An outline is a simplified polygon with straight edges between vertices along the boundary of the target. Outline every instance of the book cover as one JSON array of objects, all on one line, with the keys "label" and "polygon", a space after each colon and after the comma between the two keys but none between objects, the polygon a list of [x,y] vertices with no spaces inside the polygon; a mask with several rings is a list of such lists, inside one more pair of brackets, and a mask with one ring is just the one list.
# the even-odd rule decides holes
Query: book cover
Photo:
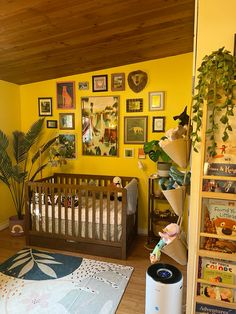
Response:
[{"label": "book cover", "polygon": [[199,263],[200,267],[200,278],[202,278],[210,282],[215,283],[219,282],[221,283],[230,284],[234,284],[236,281],[236,264],[233,262],[223,262],[219,260],[207,258],[203,257],[202,259],[201,257],[201,263]]},{"label": "book cover", "polygon": [[196,305],[196,310],[195,314],[236,314],[236,310],[234,309],[230,309],[222,307],[215,306],[206,304],[198,303]]},{"label": "book cover", "polygon": [[227,302],[231,303],[234,302],[233,291],[233,289],[226,287],[221,287],[212,285],[204,284],[200,284],[200,296],[219,301]]},{"label": "book cover", "polygon": [[203,231],[209,233],[214,233],[224,238],[205,238],[204,249],[223,252],[232,254],[236,252],[236,201],[230,200],[210,199],[203,204],[204,208],[204,214]]}]

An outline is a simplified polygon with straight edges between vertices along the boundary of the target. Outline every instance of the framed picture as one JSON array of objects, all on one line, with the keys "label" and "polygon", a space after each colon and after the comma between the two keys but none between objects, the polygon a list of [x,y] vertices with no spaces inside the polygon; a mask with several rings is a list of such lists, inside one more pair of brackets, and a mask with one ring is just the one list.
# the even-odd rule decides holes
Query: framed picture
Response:
[{"label": "framed picture", "polygon": [[234,34],[234,55],[236,58],[236,34]]},{"label": "framed picture", "polygon": [[63,145],[66,149],[65,158],[71,159],[75,159],[76,157],[75,140],[75,135],[73,134],[59,134],[59,143]]},{"label": "framed picture", "polygon": [[38,104],[39,116],[52,116],[52,98],[50,97],[44,97],[42,98],[38,98]]},{"label": "framed picture", "polygon": [[155,132],[165,132],[165,117],[153,117],[152,124],[152,131]]},{"label": "framed picture", "polygon": [[47,128],[57,128],[57,120],[47,120]]},{"label": "framed picture", "polygon": [[127,158],[134,158],[134,148],[125,148],[124,151],[124,157]]},{"label": "framed picture", "polygon": [[92,76],[92,84],[93,92],[107,91],[108,89],[108,75],[94,75],[96,76]]},{"label": "framed picture", "polygon": [[73,129],[75,128],[74,117],[74,113],[59,113],[59,128],[64,130],[67,129]]},{"label": "framed picture", "polygon": [[121,91],[125,90],[125,73],[114,73],[112,74],[111,75],[111,90],[114,91]]},{"label": "framed picture", "polygon": [[75,82],[57,82],[56,85],[57,91],[56,89],[57,99],[57,108],[60,109],[75,109]]},{"label": "framed picture", "polygon": [[89,82],[87,81],[83,81],[85,82],[79,82],[78,85],[78,89],[81,90],[88,90],[89,88]]},{"label": "framed picture", "polygon": [[160,110],[164,110],[164,92],[162,91],[158,92],[149,92],[149,110],[152,111]]},{"label": "framed picture", "polygon": [[147,140],[147,125],[148,117],[146,116],[136,116],[132,117],[124,117],[124,143],[127,144],[142,144],[146,142]]},{"label": "framed picture", "polygon": [[95,96],[91,97],[81,97],[82,119],[82,155],[104,156],[108,157],[113,156],[118,156],[118,139],[119,109],[119,96]]},{"label": "framed picture", "polygon": [[143,110],[143,99],[141,98],[137,98],[139,99],[127,99],[126,102],[126,112],[142,112]]},{"label": "framed picture", "polygon": [[144,149],[142,148],[138,148],[138,159],[146,159],[146,154],[145,156]]}]

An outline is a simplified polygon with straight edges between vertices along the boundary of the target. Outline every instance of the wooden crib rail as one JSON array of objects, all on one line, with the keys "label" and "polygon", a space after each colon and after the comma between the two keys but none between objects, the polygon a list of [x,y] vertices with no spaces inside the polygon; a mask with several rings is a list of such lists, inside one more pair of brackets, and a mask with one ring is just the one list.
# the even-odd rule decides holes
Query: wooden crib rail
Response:
[{"label": "wooden crib rail", "polygon": [[[27,182],[26,187],[26,235],[27,245],[32,245],[69,250],[73,250],[96,255],[108,256],[116,258],[126,258],[127,246],[129,246],[137,232],[137,211],[133,214],[127,214],[127,189],[123,188],[117,188],[111,184],[114,176],[83,175],[59,173],[35,182]],[[122,177],[123,187],[134,178],[131,177]],[[95,181],[96,185],[91,185],[91,180]]]},{"label": "wooden crib rail", "polygon": [[[58,239],[65,239],[69,241],[97,243],[107,245],[108,243],[112,246],[120,246],[126,252],[126,219],[127,211],[126,207],[127,201],[127,190],[123,188],[116,188],[113,186],[101,187],[86,185],[78,185],[38,182],[28,182],[27,186],[27,191],[28,195],[26,203],[27,204],[26,217],[28,233],[37,234],[41,236],[52,236]],[[118,193],[122,194],[121,209],[121,217],[119,223],[122,227],[121,237],[117,236],[119,232],[118,227],[119,206]],[[83,206],[85,209],[85,213],[82,218],[82,202],[79,200],[83,200]],[[111,194],[114,198],[113,207],[111,207]],[[99,219],[97,222],[97,211],[99,203]],[[111,230],[111,217],[113,217],[112,226],[115,230]],[[57,205],[54,204],[55,197],[57,197]],[[107,234],[104,240],[103,233]],[[106,210],[103,209],[105,205]],[[104,219],[106,223],[104,226]]]}]

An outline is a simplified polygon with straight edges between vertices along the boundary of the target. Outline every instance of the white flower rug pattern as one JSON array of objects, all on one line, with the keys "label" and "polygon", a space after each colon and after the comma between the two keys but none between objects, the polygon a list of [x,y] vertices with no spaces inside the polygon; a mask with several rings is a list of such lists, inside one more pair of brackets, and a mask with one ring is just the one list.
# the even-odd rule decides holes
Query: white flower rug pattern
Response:
[{"label": "white flower rug pattern", "polygon": [[0,265],[0,314],[22,314],[26,313],[39,314],[99,314],[108,314],[115,313],[132,273],[133,267],[99,261],[56,253],[33,249],[25,248],[20,251],[15,255]]}]

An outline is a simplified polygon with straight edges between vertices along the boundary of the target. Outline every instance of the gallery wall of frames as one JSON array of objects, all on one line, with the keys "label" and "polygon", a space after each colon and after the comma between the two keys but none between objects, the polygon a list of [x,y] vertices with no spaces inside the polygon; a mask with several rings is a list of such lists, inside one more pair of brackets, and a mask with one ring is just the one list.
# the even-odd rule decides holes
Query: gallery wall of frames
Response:
[{"label": "gallery wall of frames", "polygon": [[[92,86],[90,88],[89,81],[59,81],[55,83],[56,95],[56,109],[59,113],[58,120],[53,118],[53,99],[51,96],[45,97],[38,97],[38,115],[46,117],[46,127],[52,129],[60,129],[59,139],[61,143],[68,142],[73,149],[71,154],[67,158],[76,158],[76,137],[74,133],[75,128],[76,100],[76,91],[91,91],[92,96],[80,97],[80,103],[76,105],[81,108],[82,150],[82,155],[114,157],[122,156],[125,158],[133,158],[135,153],[135,149],[125,147],[123,152],[119,152],[119,129],[120,117],[119,112],[121,107],[119,92],[128,89],[133,90],[137,95],[137,97],[125,99],[125,104],[127,116],[124,116],[124,144],[137,144],[142,145],[147,141],[148,119],[152,119],[152,132],[165,132],[165,117],[163,113],[165,106],[166,91],[154,91],[148,92],[148,103],[144,103],[144,100],[138,96],[138,93],[145,89],[148,81],[148,74],[141,70],[137,70],[128,74],[127,81],[125,73],[112,73],[109,77],[107,74],[101,75],[95,75],[91,77]],[[145,158],[142,148],[139,147],[137,151],[139,160]],[[101,93],[109,90],[117,95],[106,96]],[[150,113],[148,116],[143,114],[144,106],[147,106]],[[63,134],[63,130],[70,131],[70,133]]]}]

